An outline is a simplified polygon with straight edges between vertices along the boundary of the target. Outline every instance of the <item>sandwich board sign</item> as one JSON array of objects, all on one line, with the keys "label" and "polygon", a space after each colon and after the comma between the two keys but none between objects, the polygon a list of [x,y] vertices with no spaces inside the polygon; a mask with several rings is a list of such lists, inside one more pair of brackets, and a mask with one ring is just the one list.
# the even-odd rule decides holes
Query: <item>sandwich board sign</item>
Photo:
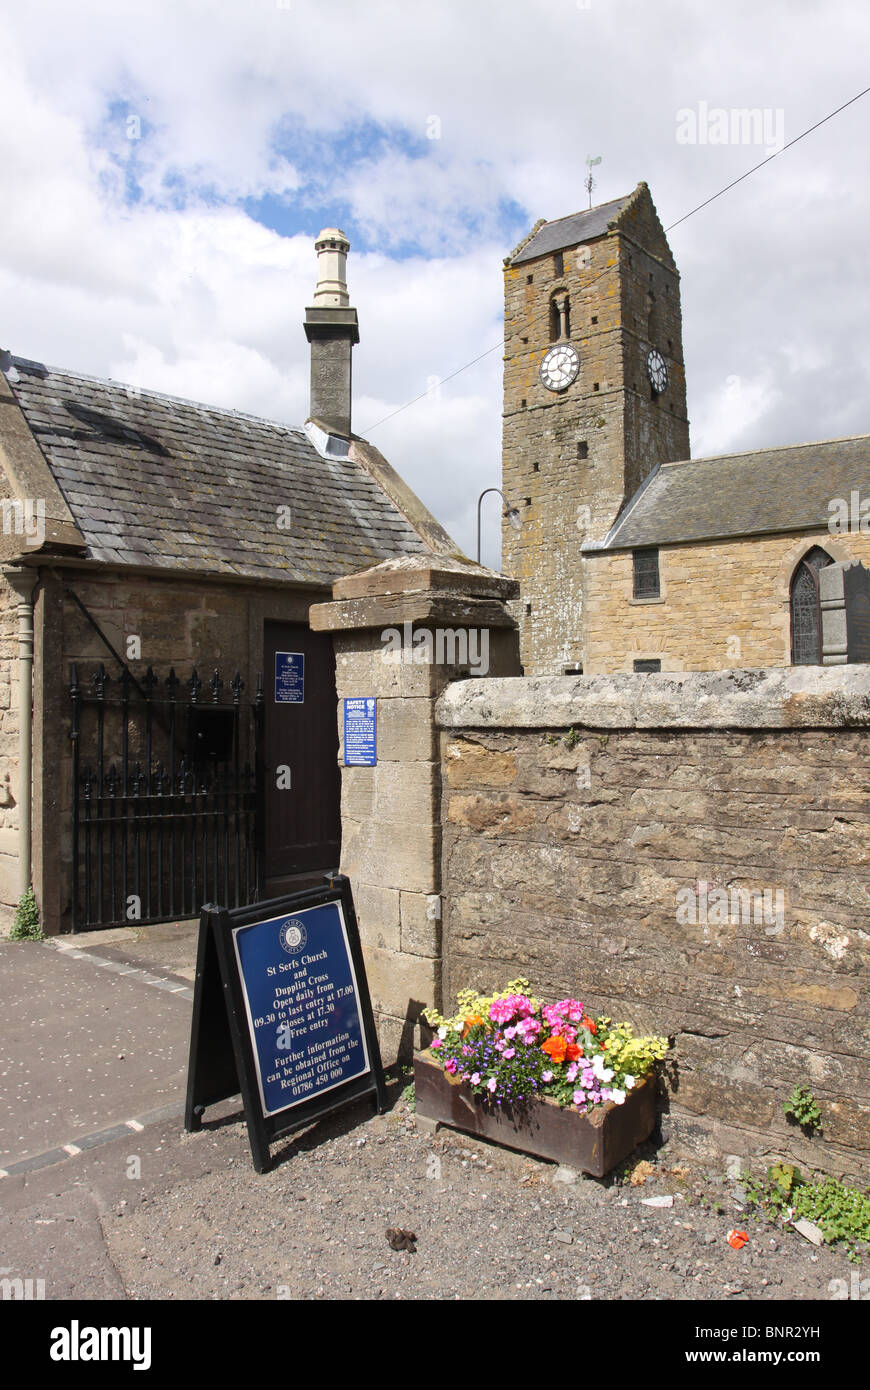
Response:
[{"label": "sandwich board sign", "polygon": [[386,1106],[384,1079],[349,880],[343,875],[330,875],[323,886],[235,910],[206,904],[201,913],[184,1127],[189,1131],[201,1128],[203,1112],[209,1106],[241,1092],[255,1169],[262,1174],[270,1168],[270,1143],[363,1096],[371,1095],[380,1113]]}]

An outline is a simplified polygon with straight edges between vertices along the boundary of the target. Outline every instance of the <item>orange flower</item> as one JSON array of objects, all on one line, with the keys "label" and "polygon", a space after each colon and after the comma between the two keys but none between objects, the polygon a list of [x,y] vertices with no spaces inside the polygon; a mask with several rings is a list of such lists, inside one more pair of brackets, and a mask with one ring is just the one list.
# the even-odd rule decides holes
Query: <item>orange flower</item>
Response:
[{"label": "orange flower", "polygon": [[729,1245],[736,1250],[741,1249],[744,1245],[748,1243],[749,1238],[746,1232],[734,1229],[729,1232],[727,1237]]},{"label": "orange flower", "polygon": [[575,1043],[569,1043],[566,1047],[566,1057],[569,1062],[577,1061],[583,1054],[581,1047]]},{"label": "orange flower", "polygon": [[546,1052],[554,1062],[561,1063],[565,1060],[567,1045],[565,1039],[560,1036],[555,1035],[542,1044],[542,1050]]},{"label": "orange flower", "polygon": [[597,1026],[593,1020],[588,1018],[583,1018],[582,1026],[590,1031],[593,1035],[597,1034]]},{"label": "orange flower", "polygon": [[486,1020],[477,1015],[470,1015],[465,1021],[461,1036],[464,1039],[472,1027],[481,1025],[485,1026]]}]

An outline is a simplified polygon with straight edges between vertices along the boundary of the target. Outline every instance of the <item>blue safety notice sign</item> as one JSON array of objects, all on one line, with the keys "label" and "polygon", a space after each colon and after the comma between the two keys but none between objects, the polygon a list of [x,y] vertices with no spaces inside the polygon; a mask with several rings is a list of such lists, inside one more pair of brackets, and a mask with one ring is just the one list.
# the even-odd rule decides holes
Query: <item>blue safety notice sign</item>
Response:
[{"label": "blue safety notice sign", "polygon": [[360,697],[344,699],[344,766],[375,766],[377,761],[376,726],[376,699],[372,697]]}]

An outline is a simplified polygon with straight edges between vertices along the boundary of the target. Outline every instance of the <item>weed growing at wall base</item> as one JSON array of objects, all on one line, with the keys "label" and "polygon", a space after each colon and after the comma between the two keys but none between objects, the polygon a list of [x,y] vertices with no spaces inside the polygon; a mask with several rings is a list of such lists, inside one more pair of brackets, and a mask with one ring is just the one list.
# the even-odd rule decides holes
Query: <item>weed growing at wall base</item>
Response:
[{"label": "weed growing at wall base", "polygon": [[773,1223],[785,1225],[802,1218],[816,1224],[828,1244],[842,1243],[846,1250],[847,1258],[854,1263],[860,1263],[870,1244],[870,1193],[848,1186],[829,1176],[806,1181],[798,1169],[788,1165],[778,1164],[768,1169],[764,1180],[744,1176],[743,1182],[748,1204]]},{"label": "weed growing at wall base", "polygon": [[26,891],[20,899],[16,908],[12,928],[10,934],[10,939],[15,941],[28,940],[35,940],[40,941],[44,939],[37,905],[32,885]]}]

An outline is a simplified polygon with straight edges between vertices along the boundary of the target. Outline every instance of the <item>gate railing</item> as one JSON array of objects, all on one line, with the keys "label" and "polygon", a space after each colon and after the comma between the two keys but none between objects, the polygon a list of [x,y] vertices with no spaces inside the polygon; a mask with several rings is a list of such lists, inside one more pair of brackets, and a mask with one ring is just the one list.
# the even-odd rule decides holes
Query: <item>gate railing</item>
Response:
[{"label": "gate railing", "polygon": [[125,668],[114,681],[101,665],[85,686],[72,665],[69,691],[72,707],[72,931],[196,916],[207,899],[229,906],[243,906],[261,897],[263,808],[262,748],[264,699],[260,675],[254,702],[242,703],[244,684],[237,671],[230,683],[231,701],[222,700],[223,682],[217,669],[208,683],[211,699],[201,700],[203,685],[195,669],[180,700],[181,681],[173,669],[162,683],[151,667],[140,682]]}]

